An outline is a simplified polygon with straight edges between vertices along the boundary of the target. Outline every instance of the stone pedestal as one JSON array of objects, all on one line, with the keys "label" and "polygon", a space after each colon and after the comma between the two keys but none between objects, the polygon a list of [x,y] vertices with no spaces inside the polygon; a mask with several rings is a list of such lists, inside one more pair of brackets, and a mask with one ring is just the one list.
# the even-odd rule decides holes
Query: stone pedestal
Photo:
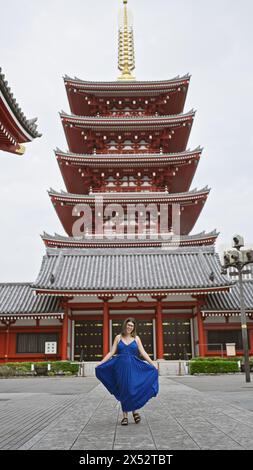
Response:
[{"label": "stone pedestal", "polygon": [[174,360],[176,361],[170,360],[157,360],[159,368],[159,375],[162,376],[177,375],[175,376],[186,375],[188,374],[188,368],[187,363],[186,361]]},{"label": "stone pedestal", "polygon": [[[159,359],[161,360],[154,361],[158,366],[159,375],[164,376],[175,375],[173,376],[188,375],[188,368],[187,361],[183,361],[175,360],[177,361],[169,360],[165,360]],[[95,377],[95,368],[100,362],[83,362],[79,364],[79,369],[78,376],[83,377]]]}]

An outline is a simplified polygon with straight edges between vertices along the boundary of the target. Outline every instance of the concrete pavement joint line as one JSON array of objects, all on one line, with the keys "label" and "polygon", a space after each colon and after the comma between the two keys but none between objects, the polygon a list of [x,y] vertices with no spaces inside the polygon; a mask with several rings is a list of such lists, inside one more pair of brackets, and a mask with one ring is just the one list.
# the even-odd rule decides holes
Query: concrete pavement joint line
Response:
[{"label": "concrete pavement joint line", "polygon": [[[90,446],[95,448],[92,450],[99,450],[99,448],[94,443],[93,439],[89,439],[86,434],[85,436],[82,434],[84,429],[83,427],[78,434],[76,438],[70,448],[70,450],[75,450],[75,446],[77,446],[80,439],[83,443],[83,439],[92,445]],[[90,418],[89,421],[92,417],[92,414]],[[84,426],[86,427],[88,423]]]},{"label": "concrete pavement joint line", "polygon": [[[244,415],[248,420],[248,414],[247,410],[233,403],[229,403],[229,406],[227,403],[223,398],[212,398],[211,393],[212,392],[207,392],[209,396],[208,399],[209,405],[211,400],[214,404],[217,409],[217,403],[222,405],[222,408],[221,413],[226,416],[231,417],[229,413],[232,407],[233,408],[240,413],[240,416]],[[234,416],[231,418],[240,423],[245,424],[244,422]],[[249,423],[247,423],[248,426],[253,427],[253,421]],[[200,394],[204,395],[205,391],[201,391],[197,390]],[[184,384],[188,389],[188,386],[191,390],[191,385],[186,385]],[[196,391],[196,390],[195,388],[194,391]]]},{"label": "concrete pavement joint line", "polygon": [[[22,432],[22,437],[21,439],[19,436],[15,436],[15,435],[20,432],[18,431],[11,436],[9,436],[8,441],[4,446],[5,447],[9,445],[10,443],[10,437],[14,436],[11,441],[12,445],[17,444],[21,441],[23,444],[24,440],[27,442],[27,437],[28,439],[31,434],[33,435],[35,430],[35,432],[44,428],[44,427],[49,425],[53,421],[61,414],[65,411],[68,406],[68,404],[66,407],[56,410],[55,413],[51,414],[50,418],[46,416],[39,422],[37,428],[34,429],[34,426],[28,428],[29,424],[24,428],[21,429],[23,430],[28,427],[27,433],[25,434]],[[33,419],[32,422],[34,421]]]},{"label": "concrete pavement joint line", "polygon": [[[30,425],[35,422],[37,425],[38,423],[38,429],[40,429],[42,425],[44,427],[45,420],[46,420],[50,423],[57,417],[61,414],[72,404],[74,400],[72,400],[70,404],[68,404],[65,406],[61,404],[59,408],[56,411],[55,409],[55,405],[53,406],[48,410],[47,411],[43,410],[35,415],[33,413],[33,419],[32,419],[26,424],[27,425],[22,427],[22,435],[24,438],[24,435],[23,431],[28,427],[28,431],[34,428],[35,427]],[[19,428],[16,432],[12,433],[13,434],[6,439],[2,440],[0,449],[1,448],[3,444],[8,446],[8,442],[7,444],[5,444],[6,440],[10,442],[10,438],[14,438],[11,440],[15,442],[16,438],[15,436],[19,434],[20,433],[20,429]],[[40,415],[44,415],[43,419],[41,419],[39,423],[37,422],[38,416],[42,416]],[[51,409],[55,410],[53,413],[52,413]],[[50,418],[49,419],[48,414],[50,414]]]},{"label": "concrete pavement joint line", "polygon": [[[34,405],[32,405],[22,410],[23,411],[18,413],[20,414],[18,416],[16,415],[17,411],[17,403],[16,403],[12,405],[16,407],[12,410],[12,412],[10,416],[9,414],[10,417],[14,415],[14,417],[17,419],[13,421],[16,422],[18,422],[20,418],[23,419],[27,417],[28,415],[29,417],[32,409],[33,412],[34,408]],[[42,413],[48,410],[49,411],[50,409],[54,409],[55,405],[56,403],[57,405],[57,401],[54,401],[54,403],[52,403],[51,408],[40,408],[35,411],[40,412]],[[1,425],[5,424],[6,420],[9,424],[10,422],[10,418],[9,420],[7,415],[2,422],[1,420]],[[23,402],[21,400],[20,405],[23,406]]]},{"label": "concrete pavement joint line", "polygon": [[[25,427],[22,427],[22,431],[23,430],[28,427],[30,429],[34,427],[34,425],[33,427],[34,420],[39,427],[40,423],[41,422],[42,422],[46,419],[48,419],[48,412],[44,418],[45,412],[43,413],[35,413],[34,411],[33,415],[33,418],[28,421],[25,422]],[[10,429],[9,427],[11,434],[12,432],[11,436],[14,436],[19,433],[20,429],[20,428],[15,432],[13,432],[13,424],[15,425],[15,421],[14,424],[12,421],[12,425]],[[40,415],[44,417],[41,421],[38,421],[38,418]],[[2,438],[1,443],[5,442],[4,441]],[[22,423],[22,418],[21,420],[20,427]],[[16,421],[16,425],[17,427],[17,423]],[[58,411],[59,410],[55,411],[58,412]],[[18,423],[20,421],[19,419]]]},{"label": "concrete pavement joint line", "polygon": [[[11,421],[12,426],[13,424],[17,425],[21,419],[22,422],[27,416],[30,417],[31,417],[31,410],[33,410],[32,419],[30,419],[30,423],[32,421],[40,415],[42,415],[46,412],[47,414],[51,412],[51,410],[55,410],[55,405],[58,403],[56,402],[54,403],[53,403],[51,407],[47,409],[37,409],[35,413],[37,414],[35,416],[34,412],[34,408],[32,405],[31,407],[28,411],[26,410],[25,414],[20,414],[17,418],[16,420]],[[58,407],[61,407],[65,405],[66,401],[65,399],[65,402],[59,404]],[[22,402],[21,405],[22,407]]]},{"label": "concrete pavement joint line", "polygon": [[[181,424],[177,419],[178,418],[174,417],[168,410],[168,415],[173,419],[182,430],[182,432],[188,434],[189,438],[194,442],[199,449],[201,449],[201,448],[197,442],[195,440],[189,433]],[[161,397],[160,400],[165,406],[164,407],[167,412],[168,409],[166,405],[166,403]],[[185,387],[187,390],[189,387],[192,393],[192,389],[190,387],[186,386]],[[174,380],[172,379],[169,380],[174,382]],[[168,386],[168,381],[167,384]],[[180,386],[182,385],[181,383]],[[177,383],[176,381],[175,383]]]},{"label": "concrete pavement joint line", "polygon": [[10,399],[10,404],[9,402],[7,407],[6,405],[1,411],[5,411],[6,412],[0,415],[5,418],[15,413],[16,409],[16,405],[19,403],[22,403],[22,406],[27,406],[22,410],[26,411],[32,408],[31,399],[28,404],[26,403],[24,403],[24,401],[21,396],[21,399]]},{"label": "concrete pavement joint line", "polygon": [[[32,446],[32,448],[35,444],[39,444],[42,441],[44,437],[48,432],[49,431],[51,430],[49,429],[37,440],[36,441]],[[87,393],[87,396],[85,396],[85,400],[84,400],[86,403],[89,398],[89,395],[95,390],[93,389],[91,390]],[[52,426],[53,422],[52,422],[46,427],[51,426]],[[74,400],[73,401],[70,406],[71,406],[74,401],[76,401],[76,399]],[[60,420],[62,417],[63,416],[60,416]],[[79,395],[78,398],[79,400]]]},{"label": "concrete pavement joint line", "polygon": [[[49,422],[48,425],[37,434],[27,441],[22,447],[26,448],[27,447],[31,448],[35,446],[38,443],[43,440],[46,435],[48,434],[48,430],[47,428],[52,426],[53,422]],[[57,415],[57,417],[56,420],[58,417]]]},{"label": "concrete pavement joint line", "polygon": [[[68,407],[72,406],[72,404],[76,401],[77,397],[79,400],[79,395],[75,395],[74,399],[72,394],[72,399],[70,403],[66,405],[62,411],[62,409],[57,412],[53,419],[48,420],[48,424],[44,427],[44,429],[52,425],[53,422],[62,416],[62,415]],[[43,429],[43,426],[41,430],[41,424],[40,427],[37,429],[40,429],[39,433],[34,436],[31,437],[27,442],[27,440],[24,442],[27,443],[36,437],[36,435],[40,434],[40,440],[43,438],[46,433],[46,431],[42,436],[41,433]],[[90,393],[92,393],[93,389],[92,389],[87,393],[87,397],[84,398],[87,400]],[[65,400],[64,403],[68,402],[70,400]],[[44,413],[48,410],[43,410],[44,412]],[[36,442],[38,442],[38,439],[36,439]],[[25,444],[23,444],[22,446],[23,448]],[[54,402],[57,403],[57,400]]]},{"label": "concrete pavement joint line", "polygon": [[[215,424],[210,422],[208,419],[209,418],[204,417],[204,419],[202,418],[203,420],[215,428],[225,436],[236,443],[236,444],[241,445],[237,441],[224,432],[223,430],[218,428]],[[210,404],[210,400],[216,404],[217,404],[215,399],[210,398],[209,402]],[[181,424],[176,417],[175,418],[179,425],[181,425]],[[183,428],[185,431],[186,432],[190,435],[186,428]],[[198,392],[202,395],[205,394],[202,392]],[[192,388],[188,386],[186,386],[184,387],[190,388]],[[189,437],[194,440],[192,437],[192,436]],[[199,446],[197,442],[195,443]],[[224,415],[225,417],[225,413],[223,413]]]},{"label": "concrete pavement joint line", "polygon": [[[232,419],[233,419],[239,423],[241,424],[245,424],[245,422],[244,422],[239,419],[235,417],[232,417]],[[224,412],[224,416],[225,415],[231,418],[231,416],[229,414],[229,410],[226,411],[228,412]],[[247,424],[249,427],[253,427],[253,425],[251,423],[247,423]],[[242,407],[241,410],[238,406],[238,411],[241,412],[242,410],[245,411]],[[235,408],[237,408],[236,406]],[[253,420],[253,417],[252,418]]]},{"label": "concrete pavement joint line", "polygon": [[[95,446],[95,448],[97,448],[92,440],[93,436],[92,435],[90,439],[89,436],[90,437],[87,431],[85,436],[84,434],[83,436],[83,431],[86,426],[88,426],[89,421],[91,420],[94,415],[94,412],[93,412],[84,427],[79,427],[80,430],[78,432],[78,429],[75,429],[74,432],[76,434],[76,438],[75,439],[72,443],[70,447],[70,449],[72,449],[73,450],[79,443],[81,441],[83,442],[84,440],[88,442],[93,446]],[[88,435],[89,437],[86,436]],[[99,404],[98,405],[99,407]]]},{"label": "concrete pavement joint line", "polygon": [[[51,418],[53,419],[47,420],[46,424],[45,422],[41,423],[39,427],[38,426],[38,431],[35,435],[34,432],[30,432],[26,435],[26,439],[22,441],[22,446],[29,443],[30,441],[39,436],[42,438],[46,433],[47,435],[47,431],[46,429],[54,423],[54,421],[58,419],[65,412],[68,407],[68,406],[58,412],[54,414],[56,415]],[[44,433],[41,431],[45,430],[45,432]],[[28,438],[30,434],[31,436],[32,437]],[[35,440],[38,441],[38,438]],[[72,404],[68,405],[71,406],[71,405]]]},{"label": "concrete pavement joint line", "polygon": [[[164,408],[169,416],[174,420],[181,429],[184,435],[186,433],[189,437],[196,445],[200,450],[202,448],[199,445],[186,429],[182,426],[180,422],[178,422],[177,418],[172,415],[171,414],[167,409],[166,402],[165,402],[161,399],[159,400],[165,405]],[[161,408],[163,407],[160,404]]]},{"label": "concrete pavement joint line", "polygon": [[[80,435],[84,430],[85,428],[89,423],[90,422],[93,415],[99,407],[102,402],[103,402],[104,398],[104,396],[99,402],[97,406],[96,406],[94,411],[91,414],[88,420],[79,433],[77,437],[74,441],[71,447],[69,448],[72,449],[78,439]],[[99,384],[95,389],[95,391],[97,387],[101,387],[100,386]]]},{"label": "concrete pavement joint line", "polygon": [[[229,414],[230,408],[235,408],[235,410],[239,412],[241,416],[243,415],[242,410],[246,416],[248,417],[248,413],[246,413],[246,410],[240,406],[238,405],[233,404],[235,403],[231,403],[229,404],[229,408],[227,407],[229,409],[224,408],[224,411],[221,412],[226,416],[229,416],[231,419],[231,417]],[[245,423],[236,418],[233,417],[234,420],[240,423],[245,424]],[[253,427],[253,422],[247,424],[248,426]],[[218,400],[224,403],[224,402],[220,397]],[[211,401],[215,400],[212,398],[210,398]],[[216,399],[215,402],[217,403]]]},{"label": "concrete pavement joint line", "polygon": [[[214,428],[221,434],[225,436],[225,438],[229,440],[234,442],[241,447],[243,447],[240,444],[231,437],[225,432],[221,429],[218,428],[214,423],[210,423],[206,417],[204,423],[205,424],[209,424],[214,430]],[[223,436],[217,436],[216,435],[217,439],[221,439]],[[201,436],[205,434],[203,432],[198,434],[202,435]],[[203,449],[203,446],[201,446],[199,447]],[[185,427],[186,433],[187,431]],[[212,431],[213,430],[209,431],[212,432]]]},{"label": "concrete pavement joint line", "polygon": [[116,440],[117,430],[119,418],[120,410],[120,406],[118,406],[117,420],[115,426],[113,439],[112,446],[112,450],[114,450]]},{"label": "concrete pavement joint line", "polygon": [[[232,417],[231,419],[232,423],[226,423],[228,428],[229,428],[227,432],[229,433],[233,433],[237,428],[237,426],[236,422],[232,422],[234,421]],[[241,426],[247,429],[247,431],[250,431],[250,429],[247,425],[243,425]],[[244,440],[245,436],[243,435],[238,435],[238,439],[243,438]],[[245,446],[239,442],[238,443],[239,445],[245,448]],[[248,435],[251,433],[247,432],[247,436]],[[217,425],[219,428],[219,423]],[[234,439],[236,439],[235,437]]]},{"label": "concrete pavement joint line", "polygon": [[[224,398],[221,397],[215,398],[212,397],[212,394],[208,394],[209,396],[209,400],[215,401],[216,405],[218,403],[222,403],[224,409],[224,402],[227,408],[228,406],[228,405]],[[247,414],[246,411],[252,411],[241,407],[240,405],[236,405],[236,404],[232,402],[230,403],[229,404],[229,408],[234,408],[240,412],[240,414],[243,410],[245,414]],[[203,391],[202,393],[204,393]],[[253,424],[252,425],[253,427]]]},{"label": "concrete pavement joint line", "polygon": [[[150,448],[154,449],[154,443],[151,444],[152,438],[150,441],[150,436],[144,432],[144,436],[147,436],[142,438],[142,442],[136,443],[137,435],[139,438],[139,427],[137,427],[135,423],[134,423],[129,426],[134,426],[133,428],[127,427],[122,427],[119,423],[117,428],[118,432],[116,438],[114,442],[114,449],[136,449],[134,450],[141,449],[145,449]],[[147,426],[142,426],[142,432],[146,427]],[[150,442],[145,444],[145,440]]]},{"label": "concrete pavement joint line", "polygon": [[149,424],[149,422],[146,416],[144,414],[147,424],[147,425],[149,429],[151,436],[154,446],[155,450],[157,450],[156,442],[153,435],[151,428]]},{"label": "concrete pavement joint line", "polygon": [[[175,416],[171,415],[171,414],[169,411],[168,413],[176,422],[181,429],[182,429],[183,433],[184,433],[188,434],[189,438],[196,444],[199,449],[201,449],[200,445],[198,443],[190,434],[181,424]],[[160,401],[162,401],[164,405],[164,409],[167,410],[166,402],[161,398],[160,397]],[[187,389],[191,389],[190,390],[192,394],[192,389],[188,386],[186,386],[183,384],[180,384],[180,386],[182,385]],[[197,391],[199,394],[202,393]],[[194,388],[194,393],[196,390]],[[172,378],[171,381],[173,381],[174,382]],[[168,383],[167,384],[168,386]]]},{"label": "concrete pavement joint line", "polygon": [[19,450],[27,450],[32,449],[32,447],[44,437],[47,433],[47,427],[51,425],[53,423],[49,423],[48,426],[47,426],[41,430],[35,435],[34,435],[19,448]]}]

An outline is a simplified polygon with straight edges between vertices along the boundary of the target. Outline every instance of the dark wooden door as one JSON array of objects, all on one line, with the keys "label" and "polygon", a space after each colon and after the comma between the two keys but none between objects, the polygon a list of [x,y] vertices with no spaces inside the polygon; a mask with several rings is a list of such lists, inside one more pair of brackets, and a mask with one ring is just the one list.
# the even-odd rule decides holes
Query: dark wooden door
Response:
[{"label": "dark wooden door", "polygon": [[138,320],[137,325],[137,334],[139,335],[142,342],[144,348],[147,353],[151,358],[152,359],[154,359],[154,347],[153,328],[153,324],[152,320]]},{"label": "dark wooden door", "polygon": [[[153,346],[153,324],[152,320],[136,320],[137,322],[137,334],[140,338],[142,342],[144,348],[151,358],[153,359],[154,355]],[[121,333],[123,322],[123,320],[113,320],[112,323],[112,341],[113,341],[116,335]]]},{"label": "dark wooden door", "polygon": [[102,360],[103,356],[103,344],[102,331],[103,325],[102,321],[98,320],[83,320],[81,321],[75,321],[75,335],[74,360],[78,361],[82,360],[87,361],[98,361]]},{"label": "dark wooden door", "polygon": [[122,334],[121,333],[123,322],[123,320],[112,320],[112,344],[116,335]]},{"label": "dark wooden door", "polygon": [[185,360],[190,359],[192,355],[191,344],[191,330],[190,319],[164,319],[163,324],[164,351],[164,359],[176,360],[180,359]]}]

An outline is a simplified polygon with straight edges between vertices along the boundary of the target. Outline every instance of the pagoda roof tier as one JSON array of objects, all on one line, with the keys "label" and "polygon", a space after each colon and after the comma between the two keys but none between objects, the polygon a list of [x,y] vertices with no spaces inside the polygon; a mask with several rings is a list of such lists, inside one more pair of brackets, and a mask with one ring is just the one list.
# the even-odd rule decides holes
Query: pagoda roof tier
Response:
[{"label": "pagoda roof tier", "polygon": [[54,200],[78,203],[82,202],[89,203],[96,202],[96,197],[102,197],[105,202],[122,202],[126,203],[137,202],[146,202],[148,203],[154,200],[154,202],[173,202],[175,203],[190,200],[200,199],[204,194],[205,198],[210,192],[210,188],[206,186],[200,190],[194,189],[190,191],[183,193],[171,194],[165,191],[161,192],[154,192],[152,193],[148,192],[128,193],[120,192],[122,193],[114,192],[109,193],[107,192],[91,193],[87,195],[74,194],[63,191],[59,192],[52,189],[48,191],[49,194]]},{"label": "pagoda roof tier", "polygon": [[[131,205],[142,204],[145,206],[152,204],[160,205],[162,207],[168,205],[168,216],[171,220],[171,207],[174,203],[180,205],[180,234],[185,235],[189,234],[193,228],[198,218],[209,193],[210,189],[206,187],[199,191],[195,189],[186,193],[170,194],[166,192],[128,193],[92,193],[88,195],[71,194],[63,191],[59,193],[51,189],[49,193],[52,202],[66,232],[70,236],[72,236],[73,225],[76,220],[80,218],[78,212],[82,210],[74,207],[79,205],[82,206],[88,205],[94,212],[96,204],[101,205],[101,199],[105,206],[109,204],[116,204],[121,205],[124,210],[130,209]],[[73,216],[73,210],[76,210],[77,216]]]},{"label": "pagoda roof tier", "polygon": [[[64,78],[65,86],[72,114],[83,115],[95,115],[98,111],[102,114],[110,114],[115,107],[120,110],[127,106],[130,112],[138,111],[140,105],[144,109],[146,114],[150,114],[153,109],[163,114],[177,114],[183,111],[184,106],[190,79],[189,74],[182,77],[178,77],[172,80],[155,82],[133,82],[129,83],[109,82],[87,82],[67,77]],[[131,98],[134,98],[134,104]]]},{"label": "pagoda roof tier", "polygon": [[199,145],[196,149],[173,153],[145,153],[135,154],[131,153],[115,154],[79,154],[71,152],[65,152],[58,149],[55,150],[55,154],[58,159],[65,161],[76,163],[83,166],[100,167],[114,166],[118,167],[128,165],[132,165],[135,167],[145,166],[149,165],[152,166],[167,164],[178,164],[188,162],[189,159],[199,158],[203,150]]},{"label": "pagoda roof tier", "polygon": [[30,119],[30,120],[26,118],[19,105],[13,95],[7,81],[6,82],[5,77],[0,68],[0,150],[8,151],[13,153],[22,154],[24,153],[24,148],[21,144],[32,141],[33,139],[42,136],[38,132],[36,122],[38,118]]},{"label": "pagoda roof tier", "polygon": [[6,320],[11,319],[15,320],[21,317],[27,319],[34,319],[39,318],[43,319],[56,318],[60,319],[63,318],[63,308],[59,298],[47,297],[40,297],[35,295],[34,290],[31,285],[31,283],[0,283],[0,320]]},{"label": "pagoda roof tier", "polygon": [[48,248],[46,254],[43,258],[39,274],[33,286],[37,294],[57,295],[64,296],[80,295],[84,296],[98,294],[119,295],[133,293],[141,293],[150,295],[161,294],[191,294],[200,295],[229,289],[231,282],[225,275],[221,274],[221,266],[218,255],[212,247],[189,247],[170,250],[158,248],[123,249],[115,252],[115,249],[64,249]]},{"label": "pagoda roof tier", "polygon": [[80,79],[76,77],[72,78],[66,75],[64,77],[64,81],[66,86],[74,86],[79,89],[83,89],[85,91],[90,91],[95,92],[99,94],[106,92],[110,92],[118,93],[123,91],[127,94],[129,94],[140,91],[156,92],[167,91],[175,86],[183,85],[190,81],[191,75],[187,74],[183,76],[178,76],[168,80],[152,81],[129,81],[125,82],[115,81],[109,81],[105,82],[99,81],[85,81]]},{"label": "pagoda roof tier", "polygon": [[[119,144],[129,139],[129,135],[144,132],[149,133],[147,137],[149,141],[150,152],[153,154],[151,145],[155,145],[160,149],[162,146],[164,152],[180,152],[185,150],[193,121],[195,111],[191,110],[190,112],[183,114],[167,116],[126,117],[88,117],[69,115],[65,112],[60,113],[61,118],[70,151],[77,153],[93,153],[94,148],[98,147],[98,153],[104,153],[102,149],[106,148],[107,142],[116,138]],[[108,153],[117,153],[109,150]]]},{"label": "pagoda roof tier", "polygon": [[[157,240],[151,238],[151,239],[142,240],[141,238],[132,239],[125,236],[120,237],[120,236],[112,240],[108,237],[87,236],[81,237],[68,237],[57,234],[51,235],[44,232],[44,234],[40,236],[47,247],[56,248],[107,248],[112,247],[116,248],[137,247],[159,247],[164,246],[167,242],[159,235],[157,236]],[[177,246],[192,246],[213,245],[218,237],[219,233],[215,230],[209,233],[202,232],[197,234],[181,236],[179,240],[177,236],[175,239],[168,237],[168,241],[172,247]]]},{"label": "pagoda roof tier", "polygon": [[[81,194],[88,193],[91,187],[100,190],[103,186],[107,178],[111,178],[120,179],[126,175],[136,179],[136,170],[138,170],[138,174],[142,174],[152,180],[152,188],[167,187],[169,192],[185,192],[189,190],[192,181],[203,149],[199,147],[194,150],[171,154],[101,154],[91,155],[87,154],[79,155],[72,153],[65,153],[59,150],[54,151],[68,192]],[[134,191],[139,189],[137,188],[129,187],[129,191]],[[123,187],[118,190],[123,190]]]},{"label": "pagoda roof tier", "polygon": [[190,121],[194,118],[195,110],[191,110],[187,113],[175,115],[153,116],[140,116],[136,117],[124,116],[109,116],[103,117],[99,116],[84,116],[70,115],[62,111],[60,115],[63,121],[67,123],[77,124],[92,129],[99,130],[109,128],[121,130],[132,127],[137,128],[146,128],[150,129],[163,128],[169,125],[175,126],[179,123],[183,123],[186,121]]}]

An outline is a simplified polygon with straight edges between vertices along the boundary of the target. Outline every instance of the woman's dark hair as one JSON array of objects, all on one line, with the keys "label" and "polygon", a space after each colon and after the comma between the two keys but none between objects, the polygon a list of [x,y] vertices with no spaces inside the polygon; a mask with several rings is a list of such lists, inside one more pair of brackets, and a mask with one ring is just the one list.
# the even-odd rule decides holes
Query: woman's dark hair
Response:
[{"label": "woman's dark hair", "polygon": [[137,334],[136,329],[136,320],[134,318],[130,317],[125,320],[124,321],[122,328],[121,334],[122,336],[126,336],[127,328],[127,323],[131,322],[132,323],[134,324],[134,328],[131,334],[132,337],[136,337]]}]

